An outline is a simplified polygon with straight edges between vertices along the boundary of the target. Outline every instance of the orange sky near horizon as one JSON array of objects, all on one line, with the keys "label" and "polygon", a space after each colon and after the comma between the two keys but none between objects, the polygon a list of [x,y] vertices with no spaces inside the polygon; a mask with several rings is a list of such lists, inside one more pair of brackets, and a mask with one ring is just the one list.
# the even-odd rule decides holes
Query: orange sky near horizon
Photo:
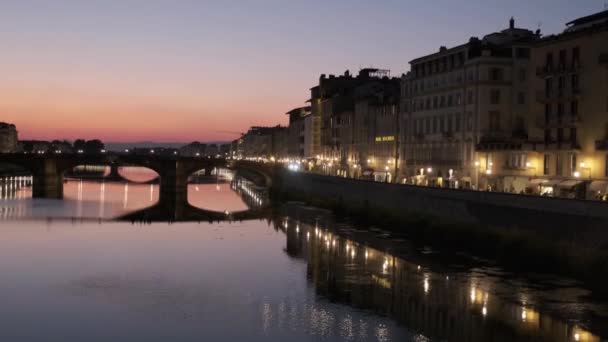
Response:
[{"label": "orange sky near horizon", "polygon": [[11,79],[8,74],[0,85],[0,120],[17,124],[20,139],[85,139],[100,138],[105,141],[119,142],[156,141],[164,142],[223,141],[235,139],[251,125],[269,125],[286,124],[287,118],[284,113],[305,97],[306,90],[301,98],[292,100],[290,96],[280,95],[273,85],[264,86],[258,82],[248,82],[248,78],[240,78],[240,85],[231,85],[227,77],[219,77],[211,82],[195,82],[128,78],[82,72],[78,76],[63,78],[59,81],[53,81],[51,75],[20,75]]}]

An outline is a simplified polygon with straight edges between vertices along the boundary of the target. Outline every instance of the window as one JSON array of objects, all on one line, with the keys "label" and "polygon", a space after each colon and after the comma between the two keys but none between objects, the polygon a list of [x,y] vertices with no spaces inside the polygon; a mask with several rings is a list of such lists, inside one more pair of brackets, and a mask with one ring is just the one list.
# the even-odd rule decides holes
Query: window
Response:
[{"label": "window", "polygon": [[436,109],[438,108],[438,98],[436,95],[433,99],[433,108]]},{"label": "window", "polygon": [[551,130],[549,129],[545,129],[544,134],[544,139],[545,143],[550,143],[552,141]]},{"label": "window", "polygon": [[489,129],[492,131],[499,131],[500,129],[500,112],[498,111],[490,111],[489,114]]},{"label": "window", "polygon": [[461,105],[462,103],[462,97],[460,93],[457,93],[455,97],[456,101],[456,105]]},{"label": "window", "polygon": [[519,92],[518,95],[518,104],[520,105],[524,105],[525,103],[525,93],[523,92]]},{"label": "window", "polygon": [[580,61],[580,48],[578,47],[574,47],[572,50],[572,61],[574,66],[578,66],[578,65]]},{"label": "window", "polygon": [[498,89],[491,89],[490,92],[490,100],[491,104],[499,104],[500,102],[500,90]]},{"label": "window", "polygon": [[560,142],[564,141],[563,132],[563,128],[559,127],[561,128],[557,128],[557,141]]},{"label": "window", "polygon": [[473,70],[469,70],[471,71],[468,71],[468,75],[467,76],[469,81],[473,81],[474,79],[474,74]]},{"label": "window", "polygon": [[455,131],[458,132],[461,130],[461,114],[459,113],[456,114],[455,123]]},{"label": "window", "polygon": [[519,71],[519,81],[523,82],[526,81],[527,75],[526,69],[525,68],[521,68]]},{"label": "window", "polygon": [[445,132],[445,116],[441,116],[440,119],[440,130],[441,132]]},{"label": "window", "polygon": [[[469,90],[467,93],[467,104],[473,104],[474,102],[473,95],[473,91]],[[608,98],[607,99],[608,101]]]},{"label": "window", "polygon": [[425,121],[425,132],[428,134],[432,133],[431,132],[431,123],[429,118],[426,118]]},{"label": "window", "polygon": [[452,115],[449,115],[447,121],[447,130],[448,132],[452,132],[453,130],[453,120]]},{"label": "window", "polygon": [[448,95],[447,100],[447,106],[449,107],[453,106],[453,95],[449,94],[451,95]]},{"label": "window", "polygon": [[553,55],[550,51],[546,56],[546,64],[545,64],[547,69],[551,69],[553,65]]},{"label": "window", "polygon": [[550,155],[546,154],[544,155],[543,164],[543,175],[549,175],[550,170]]},{"label": "window", "polygon": [[556,175],[561,176],[563,175],[563,170],[562,159],[560,154],[556,154]]},{"label": "window", "polygon": [[560,67],[564,67],[566,64],[566,50],[560,50],[559,53],[559,65]]},{"label": "window", "polygon": [[522,59],[529,59],[530,57],[530,49],[528,48],[517,48],[516,51],[516,57]]},{"label": "window", "polygon": [[577,167],[577,155],[573,153],[571,154],[570,155],[570,169],[571,173],[575,173],[573,172],[576,171]]},{"label": "window", "polygon": [[553,85],[553,79],[551,78],[547,78],[545,81],[545,93],[547,97],[550,97],[552,95]]},{"label": "window", "polygon": [[441,108],[445,107],[446,103],[446,98],[445,96],[441,96],[440,101],[440,106]]},{"label": "window", "polygon": [[562,116],[563,118],[564,112],[564,103],[559,103],[557,107],[557,115],[560,120],[561,120]]},{"label": "window", "polygon": [[433,133],[437,133],[438,131],[438,119],[437,117],[433,117]]},{"label": "window", "polygon": [[579,89],[579,78],[578,74],[572,74],[571,77],[571,86],[574,93],[577,93]]},{"label": "window", "polygon": [[491,81],[503,81],[504,79],[504,70],[501,68],[491,68],[489,77]]},{"label": "window", "polygon": [[572,143],[576,143],[577,141],[577,128],[573,127],[571,128],[570,129],[570,139]]},{"label": "window", "polygon": [[551,122],[550,121],[552,113],[552,105],[550,104],[545,104],[545,123]]},{"label": "window", "polygon": [[576,116],[578,115],[578,102],[577,100],[573,100],[570,105],[570,110],[571,116],[575,117]]}]

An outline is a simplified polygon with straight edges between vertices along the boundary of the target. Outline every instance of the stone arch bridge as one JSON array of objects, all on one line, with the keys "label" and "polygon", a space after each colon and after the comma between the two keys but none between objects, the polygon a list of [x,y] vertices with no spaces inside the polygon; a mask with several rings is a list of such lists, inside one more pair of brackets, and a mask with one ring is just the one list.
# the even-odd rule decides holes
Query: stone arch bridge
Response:
[{"label": "stone arch bridge", "polygon": [[[157,173],[160,179],[158,204],[147,211],[159,219],[166,217],[172,220],[188,219],[194,211],[187,201],[187,185],[189,176],[195,172],[203,169],[208,170],[218,167],[257,174],[261,183],[268,187],[272,187],[272,180],[275,168],[257,163],[242,161],[228,161],[224,159],[194,157],[116,154],[109,153],[92,155],[78,154],[0,154],[0,163],[13,165],[23,168],[32,174],[32,197],[37,198],[63,198],[64,173],[80,165],[102,165],[109,166],[113,169],[125,166],[137,166],[149,168]],[[209,215],[215,219],[218,215]]]}]

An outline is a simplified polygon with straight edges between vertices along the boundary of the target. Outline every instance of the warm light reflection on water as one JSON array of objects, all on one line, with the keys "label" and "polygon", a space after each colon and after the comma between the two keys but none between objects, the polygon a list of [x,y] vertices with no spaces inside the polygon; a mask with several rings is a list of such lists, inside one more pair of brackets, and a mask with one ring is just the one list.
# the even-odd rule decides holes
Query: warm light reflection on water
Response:
[{"label": "warm light reflection on water", "polygon": [[[485,265],[455,267],[420,253],[413,253],[408,242],[391,239],[387,233],[378,229],[362,230],[343,224],[338,225],[324,219],[329,214],[308,208],[311,214],[298,214],[299,220],[284,216],[272,221],[247,221],[242,223],[202,224],[194,223],[137,225],[115,222],[96,223],[75,221],[39,220],[14,221],[10,219],[52,216],[110,217],[152,205],[158,201],[158,184],[70,180],[64,185],[65,200],[32,200],[28,178],[13,178],[1,181],[0,270],[0,341],[43,340],[60,335],[72,340],[163,340],[332,341],[580,341],[599,342],[606,331],[608,311],[605,304],[590,302],[587,291],[564,279],[537,282],[526,280]],[[235,211],[259,204],[264,192],[252,184],[237,179],[230,183],[212,182],[189,185],[189,202],[208,210]],[[404,249],[408,245],[405,255],[393,252]],[[32,329],[32,322],[45,322]]]},{"label": "warm light reflection on water", "polygon": [[[507,284],[508,279],[492,277],[479,271],[446,274],[446,267],[439,265],[437,272],[430,266],[424,266],[368,246],[365,241],[342,236],[322,227],[284,218],[274,226],[287,234],[287,253],[306,262],[310,279],[319,295],[356,307],[387,315],[414,331],[438,340],[459,341],[601,341],[597,335],[579,326],[578,321],[585,317],[574,313],[583,306],[584,297],[577,297],[577,289],[563,286],[559,290],[560,295],[552,299],[559,302],[564,313],[572,315],[571,323],[535,307],[546,294],[542,292],[532,295],[521,289]],[[512,296],[529,298],[527,303],[506,298]],[[345,232],[352,235],[352,229],[346,227]],[[608,322],[608,317],[602,317],[603,322]],[[589,310],[594,306],[587,304]]]}]

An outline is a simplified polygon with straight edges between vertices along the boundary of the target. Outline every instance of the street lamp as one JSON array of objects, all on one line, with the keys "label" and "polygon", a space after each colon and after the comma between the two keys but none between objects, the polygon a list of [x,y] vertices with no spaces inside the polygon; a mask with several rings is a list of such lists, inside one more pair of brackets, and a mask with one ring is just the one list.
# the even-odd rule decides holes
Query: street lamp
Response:
[{"label": "street lamp", "polygon": [[534,176],[536,176],[536,167],[533,167],[531,162],[526,162],[526,169],[531,170],[533,169],[534,171]]}]

